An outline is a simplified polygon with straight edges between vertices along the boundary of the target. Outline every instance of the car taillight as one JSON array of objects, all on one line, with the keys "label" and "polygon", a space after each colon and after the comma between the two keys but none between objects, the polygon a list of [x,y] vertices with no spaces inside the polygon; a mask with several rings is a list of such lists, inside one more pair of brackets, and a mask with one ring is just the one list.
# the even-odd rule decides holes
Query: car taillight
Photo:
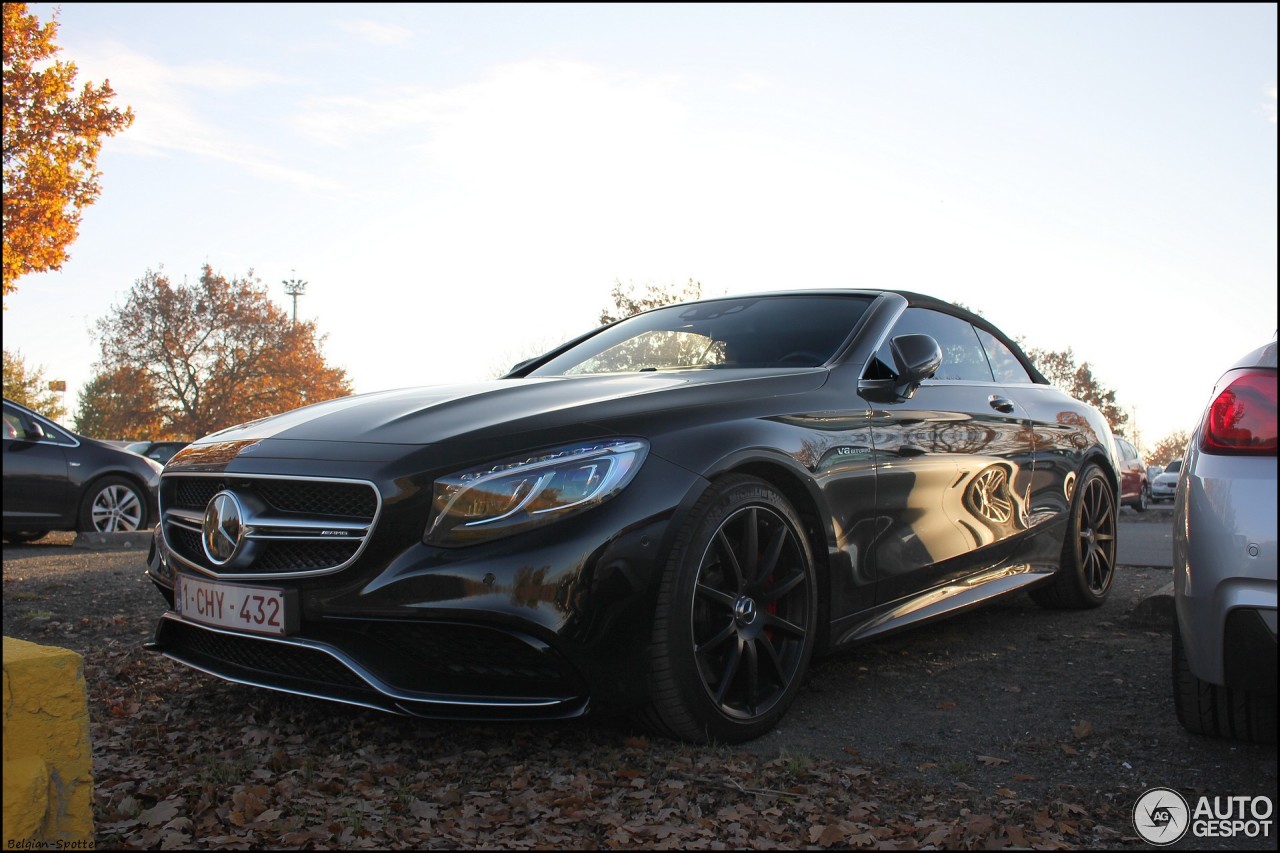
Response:
[{"label": "car taillight", "polygon": [[1230,454],[1273,455],[1277,453],[1277,373],[1273,370],[1241,369],[1228,372],[1215,389],[1215,395],[1206,412],[1201,430],[1200,447],[1207,453]]}]

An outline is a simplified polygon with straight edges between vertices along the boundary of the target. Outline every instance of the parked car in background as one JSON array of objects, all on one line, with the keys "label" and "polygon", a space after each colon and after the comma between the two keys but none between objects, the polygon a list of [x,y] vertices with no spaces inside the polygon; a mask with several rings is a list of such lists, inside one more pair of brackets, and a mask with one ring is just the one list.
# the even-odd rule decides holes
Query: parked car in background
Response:
[{"label": "parked car in background", "polygon": [[1151,485],[1151,499],[1158,502],[1174,500],[1177,485],[1183,463],[1183,459],[1176,459],[1169,462],[1160,475],[1155,478]]},{"label": "parked car in background", "polygon": [[200,439],[170,460],[161,479],[162,515],[147,571],[167,603],[150,648],[195,669],[236,682],[411,715],[476,719],[567,718],[593,711],[628,712],[660,734],[692,741],[738,742],[764,734],[781,718],[804,681],[810,657],[1023,590],[1049,608],[1100,607],[1110,592],[1116,559],[1118,465],[1110,428],[1098,411],[1048,384],[1012,341],[980,316],[936,299],[904,292],[860,290],[762,294],[661,307],[595,330],[490,382],[391,391],[335,400],[231,428]]},{"label": "parked car in background", "polygon": [[56,529],[96,532],[134,531],[150,526],[157,517],[156,497],[161,466],[154,461],[77,434],[6,398],[3,402],[3,538],[10,542],[33,541]]},{"label": "parked car in background", "polygon": [[1275,743],[1277,727],[1277,347],[1275,340],[1243,357],[1219,379],[1199,427],[1191,438],[1175,497],[1173,558],[1175,617],[1172,647],[1174,702],[1179,722],[1191,732]]},{"label": "parked car in background", "polygon": [[1137,512],[1146,512],[1150,498],[1150,488],[1146,467],[1134,445],[1122,437],[1116,436],[1114,439],[1119,460],[1120,498],[1121,504],[1133,507]]},{"label": "parked car in background", "polygon": [[1159,476],[1159,474],[1163,473],[1163,469],[1161,466],[1148,464],[1147,469],[1147,475],[1149,484],[1154,482],[1155,478]]},{"label": "parked car in background", "polygon": [[185,441],[140,441],[127,444],[125,449],[151,459],[163,465],[175,454],[190,443]]}]

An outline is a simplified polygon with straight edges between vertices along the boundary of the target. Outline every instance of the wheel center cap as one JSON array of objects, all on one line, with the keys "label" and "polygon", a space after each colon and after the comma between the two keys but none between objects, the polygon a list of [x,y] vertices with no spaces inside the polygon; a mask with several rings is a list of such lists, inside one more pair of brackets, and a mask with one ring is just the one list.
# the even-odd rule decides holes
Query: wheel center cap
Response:
[{"label": "wheel center cap", "polygon": [[742,596],[737,601],[734,608],[734,618],[737,625],[744,627],[750,625],[756,621],[759,612],[753,599],[748,596]]}]

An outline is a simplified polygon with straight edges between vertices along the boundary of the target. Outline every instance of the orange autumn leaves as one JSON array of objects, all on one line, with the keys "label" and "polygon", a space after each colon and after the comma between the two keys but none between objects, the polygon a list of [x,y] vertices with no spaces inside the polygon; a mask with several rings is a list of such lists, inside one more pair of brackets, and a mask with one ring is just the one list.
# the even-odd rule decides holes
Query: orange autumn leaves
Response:
[{"label": "orange autumn leaves", "polygon": [[68,257],[67,249],[77,236],[82,208],[93,203],[100,191],[96,161],[104,139],[129,127],[134,117],[131,110],[109,106],[115,94],[107,80],[97,86],[89,82],[75,92],[76,64],[58,60],[57,21],[43,24],[27,10],[27,3],[3,3],[3,295],[16,290],[16,281],[27,273],[57,270]]},{"label": "orange autumn leaves", "polygon": [[226,277],[206,265],[195,283],[174,284],[163,272],[149,272],[134,285],[125,302],[96,323],[102,352],[93,380],[81,391],[78,425],[95,434],[132,437],[193,439],[222,428],[352,393],[345,370],[328,365],[321,350],[323,339],[312,322],[295,322],[270,299],[265,288],[250,272],[244,277]]}]

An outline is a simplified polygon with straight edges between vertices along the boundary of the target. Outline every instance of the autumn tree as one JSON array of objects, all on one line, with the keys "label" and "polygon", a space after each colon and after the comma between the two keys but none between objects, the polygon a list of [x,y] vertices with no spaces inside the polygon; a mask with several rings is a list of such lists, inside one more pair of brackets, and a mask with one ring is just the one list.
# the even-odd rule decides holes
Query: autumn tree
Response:
[{"label": "autumn tree", "polygon": [[1145,463],[1163,467],[1173,460],[1184,457],[1190,438],[1189,432],[1183,430],[1176,430],[1163,438],[1148,449],[1144,455]]},{"label": "autumn tree", "polygon": [[321,352],[323,336],[318,336],[313,322],[292,322],[285,311],[271,301],[264,286],[249,272],[245,278],[227,278],[206,265],[196,283],[176,285],[163,273],[149,272],[136,282],[125,302],[96,323],[102,351],[92,396],[80,398],[81,415],[87,419],[114,412],[113,398],[138,400],[137,421],[112,421],[112,428],[125,435],[153,429],[165,437],[193,439],[228,426],[353,393],[344,369],[328,366]]},{"label": "autumn tree", "polygon": [[1071,347],[1062,352],[1033,349],[1024,350],[1026,354],[1049,381],[1070,395],[1097,408],[1108,422],[1113,433],[1124,435],[1128,416],[1116,402],[1116,391],[1108,388],[1094,375],[1088,362],[1078,363]]},{"label": "autumn tree", "polygon": [[616,279],[610,294],[613,304],[602,311],[598,319],[601,324],[611,323],[651,309],[674,303],[696,300],[702,297],[702,285],[690,278],[683,286],[677,289],[675,285],[665,288],[652,283],[647,284],[642,292],[638,293],[636,285],[631,281],[625,286]]},{"label": "autumn tree", "polygon": [[62,421],[66,415],[66,410],[59,393],[49,389],[43,366],[28,366],[19,351],[11,351],[6,348],[3,352],[3,397],[26,407],[56,421]]},{"label": "autumn tree", "polygon": [[167,427],[159,406],[154,380],[147,372],[132,366],[124,366],[110,372],[99,372],[79,391],[75,427],[77,431],[88,436],[105,439],[140,440],[191,439],[196,436],[172,434]]},{"label": "autumn tree", "polygon": [[99,173],[95,168],[102,141],[131,125],[134,113],[127,107],[122,110],[109,106],[115,94],[106,80],[99,87],[87,82],[77,94],[75,90],[76,65],[55,59],[61,53],[55,42],[58,25],[54,19],[42,25],[25,3],[3,3],[3,295],[16,290],[16,281],[25,274],[59,269],[68,256],[67,249],[77,236],[82,210],[100,195]]}]

